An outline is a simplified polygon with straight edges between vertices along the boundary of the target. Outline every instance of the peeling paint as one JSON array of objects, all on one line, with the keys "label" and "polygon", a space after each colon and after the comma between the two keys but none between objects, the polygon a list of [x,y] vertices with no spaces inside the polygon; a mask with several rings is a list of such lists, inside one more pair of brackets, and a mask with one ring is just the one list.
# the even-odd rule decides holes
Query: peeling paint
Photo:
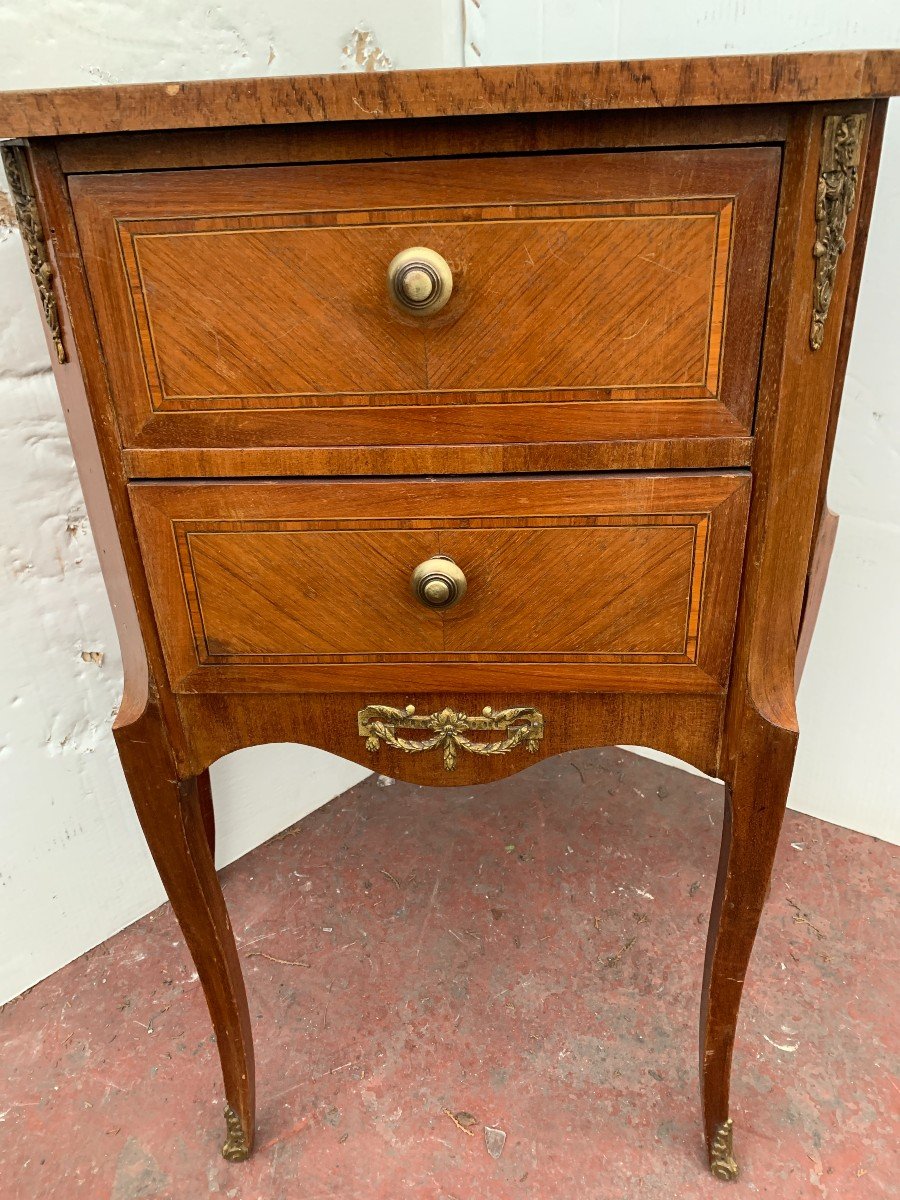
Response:
[{"label": "peeling paint", "polygon": [[341,69],[360,72],[389,71],[393,65],[392,60],[378,44],[375,33],[367,28],[358,26],[353,31],[341,50],[343,61]]},{"label": "peeling paint", "polygon": [[66,531],[70,538],[74,541],[84,537],[88,534],[88,523],[86,513],[77,511],[69,514],[66,520]]},{"label": "peeling paint", "polygon": [[16,221],[14,209],[10,198],[4,191],[0,190],[0,232],[4,231],[7,232],[16,227]]}]

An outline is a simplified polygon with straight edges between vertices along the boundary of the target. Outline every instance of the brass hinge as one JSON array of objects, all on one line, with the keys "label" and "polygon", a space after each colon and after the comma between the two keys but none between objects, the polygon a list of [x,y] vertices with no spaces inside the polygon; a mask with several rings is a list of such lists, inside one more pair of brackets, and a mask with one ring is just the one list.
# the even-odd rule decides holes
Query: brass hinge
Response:
[{"label": "brass hinge", "polygon": [[10,188],[17,220],[31,269],[39,294],[46,322],[52,338],[59,363],[66,363],[66,353],[60,329],[58,306],[54,288],[54,275],[39,214],[33,185],[26,157],[20,145],[4,144],[0,149],[3,165]]},{"label": "brass hinge", "polygon": [[820,167],[816,198],[816,239],[813,251],[815,267],[810,343],[814,351],[821,347],[824,337],[824,328],[831,302],[838,261],[845,248],[844,232],[856,198],[858,170],[866,118],[864,114],[827,116],[824,121]]}]

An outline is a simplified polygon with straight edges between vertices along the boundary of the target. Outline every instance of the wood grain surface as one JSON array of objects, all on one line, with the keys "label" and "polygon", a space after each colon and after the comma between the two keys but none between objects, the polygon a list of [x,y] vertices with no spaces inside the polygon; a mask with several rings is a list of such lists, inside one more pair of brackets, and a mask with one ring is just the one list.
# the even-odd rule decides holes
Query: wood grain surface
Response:
[{"label": "wood grain surface", "polygon": [[414,119],[360,123],[342,121],[242,128],[115,133],[61,137],[54,141],[64,174],[260,165],[349,162],[570,151],[776,144],[784,143],[792,109],[790,104],[774,103],[760,106],[685,108],[618,110],[587,110],[547,113],[522,111],[495,116]]},{"label": "wood grain surface", "polygon": [[[630,420],[631,437],[607,437],[603,440],[538,442],[522,440],[530,436],[529,428],[498,429],[498,434],[513,435],[510,440],[485,444],[456,442],[403,446],[374,445],[350,447],[285,445],[270,447],[247,446],[124,450],[121,460],[131,478],[236,478],[240,477],[458,475],[647,470],[741,468],[750,466],[753,441],[752,437],[723,436],[713,437],[691,436],[697,419],[675,404],[669,410],[681,436],[657,438],[655,424]],[[606,423],[610,435],[623,429],[612,412]],[[643,425],[648,436],[639,437]]]},{"label": "wood grain surface", "polygon": [[[474,678],[498,688],[507,680],[542,679],[548,688],[718,690],[727,676],[749,492],[749,476],[736,474],[447,481],[314,483],[132,484],[130,494],[172,685],[178,690],[318,690],[324,683],[341,690],[380,686],[432,691],[439,686],[471,688]],[[461,602],[447,611],[430,610],[410,594],[409,579],[416,565],[440,552],[451,556],[466,573],[470,588]]]},{"label": "wood grain surface", "polygon": [[469,116],[478,114],[683,106],[864,99],[900,93],[900,52],[893,50],[854,50],[833,52],[697,58],[679,58],[485,68],[142,84],[0,93],[0,137],[34,137],[84,133],[332,121],[367,121],[397,117]]},{"label": "wood grain surface", "polygon": [[[708,437],[750,431],[779,160],[776,147],[271,168],[75,177],[70,184],[126,443],[129,447],[387,445],[622,437],[642,428],[660,435]],[[429,318],[404,313],[388,296],[385,269],[398,250],[423,244],[445,256],[455,275],[447,307]]]},{"label": "wood grain surface", "polygon": [[[28,147],[70,362],[55,368],[123,644],[127,688],[115,731],[136,809],[195,960],[217,1034],[231,1116],[230,1156],[249,1153],[254,1131],[253,1068],[247,1002],[211,853],[216,824],[206,768],[231,750],[272,741],[304,741],[415,782],[474,785],[575,746],[628,742],[666,749],[727,782],[728,805],[702,985],[700,1071],[706,1144],[714,1172],[731,1176],[729,1091],[741,992],[774,861],[797,741],[796,682],[829,542],[825,486],[883,130],[885,96],[900,86],[898,52],[847,53],[114,88],[0,96],[0,129],[43,135],[114,132]],[[430,329],[393,327],[376,304],[374,265],[393,249],[385,229],[446,240],[477,323],[449,309]],[[843,230],[821,349],[809,347],[824,123],[830,115],[865,117],[856,206]],[[422,731],[517,707],[541,713],[541,736],[492,754],[463,748],[451,773],[445,753],[415,744]],[[443,548],[469,572],[470,592],[443,615],[415,606],[406,585],[415,563]],[[423,721],[407,741],[361,735],[358,712],[374,704]],[[492,159],[486,176],[474,171],[475,155]]]}]

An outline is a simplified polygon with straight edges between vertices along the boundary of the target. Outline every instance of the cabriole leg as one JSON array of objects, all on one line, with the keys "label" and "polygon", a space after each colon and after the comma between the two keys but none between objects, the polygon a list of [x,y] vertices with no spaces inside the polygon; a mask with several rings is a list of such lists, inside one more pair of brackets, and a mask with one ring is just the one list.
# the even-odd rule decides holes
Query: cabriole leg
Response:
[{"label": "cabriole leg", "polygon": [[757,716],[749,722],[752,728],[737,756],[726,793],[725,818],[715,894],[711,913],[701,1006],[700,1043],[700,1071],[705,1135],[711,1171],[718,1179],[733,1180],[739,1174],[732,1147],[732,1123],[729,1112],[731,1062],[740,1002],[747,968],[768,889],[791,776],[797,734],[771,725]]},{"label": "cabriole leg", "polygon": [[151,705],[134,723],[116,730],[116,738],[128,785],[145,836],[196,967],[204,991],[216,1035],[225,1088],[227,1138],[222,1152],[231,1161],[248,1158],[253,1145],[255,1100],[254,1059],[247,999],[233,933],[211,854],[211,831],[204,819],[202,794],[209,796],[207,779],[177,780],[172,749],[158,710]]}]

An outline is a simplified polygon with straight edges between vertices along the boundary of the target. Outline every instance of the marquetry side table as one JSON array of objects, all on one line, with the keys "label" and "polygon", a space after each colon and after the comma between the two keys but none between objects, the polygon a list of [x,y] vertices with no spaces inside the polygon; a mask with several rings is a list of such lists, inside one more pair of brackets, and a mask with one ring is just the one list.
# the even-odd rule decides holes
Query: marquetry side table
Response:
[{"label": "marquetry side table", "polygon": [[631,742],[666,750],[727,782],[726,815],[701,998],[700,1072],[705,1140],[714,1175],[736,1177],[728,1100],[740,994],[771,872],[798,737],[794,697],[834,533],[824,491],[872,203],[887,97],[900,91],[900,51],[880,51],[167,84],[0,94],[2,151],[124,654],[126,687],[114,731],[137,814],[200,975],[217,1037],[226,1094],[226,1159],[246,1159],[254,1143],[254,1065],[248,1008],[235,942],[214,866],[210,763],[241,746],[288,740],[310,743],[412,782],[471,786],[575,747]]}]

